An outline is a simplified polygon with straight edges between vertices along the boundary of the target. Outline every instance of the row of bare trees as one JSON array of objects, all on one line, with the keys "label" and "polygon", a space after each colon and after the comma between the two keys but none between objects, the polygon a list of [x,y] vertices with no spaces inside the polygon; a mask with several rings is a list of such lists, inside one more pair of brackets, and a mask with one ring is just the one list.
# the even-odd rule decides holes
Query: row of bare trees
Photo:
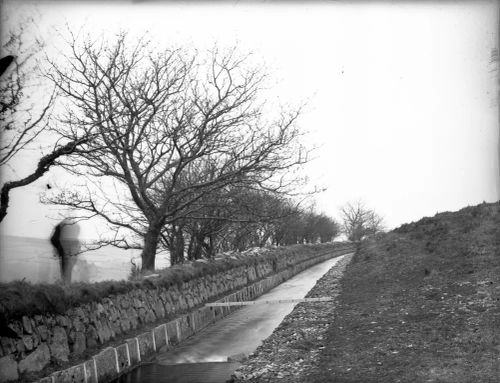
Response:
[{"label": "row of bare trees", "polygon": [[[189,259],[212,257],[217,251],[238,250],[268,244],[282,245],[330,241],[338,235],[341,227],[329,217],[299,208],[290,201],[290,194],[303,180],[297,171],[308,159],[297,124],[301,108],[270,108],[265,96],[265,73],[234,49],[226,51],[194,52],[180,48],[156,49],[146,38],[133,40],[121,32],[113,41],[69,33],[64,55],[55,59],[44,58],[40,78],[46,81],[46,99],[38,109],[29,108],[28,64],[31,54],[17,56],[7,75],[2,77],[1,113],[2,141],[0,166],[5,166],[43,134],[50,136],[53,143],[29,175],[2,184],[0,195],[0,221],[7,215],[10,191],[35,181],[56,165],[76,179],[70,188],[57,188],[42,195],[42,202],[72,209],[76,220],[97,219],[107,224],[107,230],[91,248],[112,245],[127,249],[141,249],[142,269],[154,269],[156,253],[163,248],[169,250],[173,264]],[[22,48],[21,34],[14,33],[4,46]],[[344,229],[350,240],[365,236],[344,223]],[[36,42],[34,52],[41,51],[42,45]]]},{"label": "row of bare trees", "polygon": [[227,251],[242,251],[249,248],[271,245],[287,245],[305,243],[329,242],[340,234],[340,227],[334,220],[323,214],[316,213],[311,209],[304,209],[294,204],[290,200],[281,198],[268,192],[241,189],[237,190],[224,191],[219,204],[204,205],[203,209],[197,217],[183,219],[164,227],[161,245],[170,252],[172,264],[183,262],[186,259],[191,260],[214,257],[217,253]]},{"label": "row of bare trees", "polygon": [[[307,153],[300,143],[301,133],[295,124],[301,109],[267,110],[262,94],[265,77],[263,72],[234,50],[220,52],[216,49],[205,54],[181,49],[156,49],[145,39],[132,41],[123,32],[113,42],[70,34],[64,57],[46,61],[43,74],[54,94],[36,119],[20,120],[11,149],[5,147],[7,160],[11,160],[32,139],[21,138],[49,132],[57,143],[40,161],[33,173],[20,180],[6,182],[2,186],[2,219],[7,211],[10,191],[38,179],[52,166],[57,165],[76,177],[77,182],[68,189],[58,189],[43,196],[43,202],[71,208],[77,220],[99,218],[108,224],[108,231],[95,246],[112,245],[120,248],[141,248],[143,269],[154,269],[156,251],[163,243],[170,249],[182,249],[182,233],[191,232],[189,247],[194,255],[203,244],[201,238],[221,229],[221,223],[229,220],[248,221],[256,217],[233,217],[234,207],[245,191],[248,195],[263,193],[276,197],[286,195],[300,180],[295,170],[307,161]],[[18,71],[23,65],[18,61],[11,76],[1,84],[8,90],[22,89],[10,101],[2,96],[2,106],[18,115],[23,85]],[[14,131],[8,123],[2,122],[2,133]]]},{"label": "row of bare trees", "polygon": [[[124,248],[141,248],[143,269],[154,269],[155,255],[162,241],[168,246],[174,263],[181,261],[184,241],[182,234],[189,226],[196,232],[193,222],[210,219],[227,220],[216,217],[230,202],[234,191],[245,190],[281,195],[286,194],[299,179],[287,176],[308,159],[299,141],[300,135],[296,122],[301,110],[281,110],[276,114],[266,111],[260,97],[265,77],[260,69],[253,67],[233,50],[221,53],[215,49],[205,55],[180,49],[153,50],[150,43],[143,39],[131,44],[125,34],[120,34],[114,44],[73,38],[68,42],[72,53],[63,67],[54,61],[47,75],[62,96],[65,111],[56,132],[69,141],[82,137],[92,137],[80,146],[78,155],[65,156],[59,163],[68,172],[79,177],[86,177],[85,185],[45,197],[45,202],[70,208],[81,213],[78,218],[85,219],[97,216],[105,220],[114,234],[112,238],[102,238],[100,242]],[[108,190],[115,190],[112,199]],[[192,247],[200,247],[194,240]]]},{"label": "row of bare trees", "polygon": [[384,230],[383,218],[377,214],[374,210],[367,208],[362,201],[356,201],[358,202],[345,204],[341,209],[342,229],[341,229],[349,241],[355,242],[359,242],[364,239],[372,236]]}]

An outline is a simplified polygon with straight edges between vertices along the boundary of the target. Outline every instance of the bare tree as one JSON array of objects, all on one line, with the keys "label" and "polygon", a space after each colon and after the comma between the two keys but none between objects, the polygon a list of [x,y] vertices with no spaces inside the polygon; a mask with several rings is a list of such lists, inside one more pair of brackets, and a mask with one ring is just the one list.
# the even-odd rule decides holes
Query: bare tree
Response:
[{"label": "bare tree", "polygon": [[344,207],[341,208],[341,214],[343,222],[342,230],[347,237],[349,241],[358,242],[365,238],[377,233],[383,231],[383,219],[376,213],[372,210],[365,207],[361,201],[358,201],[353,204],[348,202]]},{"label": "bare tree", "polygon": [[2,141],[0,148],[0,166],[4,166],[22,150],[35,141],[38,136],[48,127],[47,117],[53,104],[53,95],[40,106],[38,102],[35,107],[31,96],[34,92],[37,84],[37,76],[32,74],[36,69],[35,57],[43,48],[43,43],[37,40],[27,43],[25,38],[26,32],[26,24],[22,23],[17,29],[8,32],[6,40],[2,45],[2,52],[10,55],[12,61],[0,79],[0,122]]},{"label": "bare tree", "polygon": [[273,239],[273,243],[278,246],[287,245],[291,245],[299,243],[302,243],[303,238],[304,216],[298,206],[290,201],[285,201],[281,207],[281,217],[275,224]]},{"label": "bare tree", "polygon": [[286,244],[328,242],[333,240],[339,234],[339,227],[335,221],[326,215],[316,213],[312,208],[304,212],[300,207],[300,203],[294,203],[284,195],[256,190],[230,187],[195,202],[199,208],[194,216],[177,221],[175,225],[166,226],[163,237],[163,243],[170,252],[172,264],[183,261],[186,254],[188,260],[204,258],[212,258],[217,252],[231,250],[242,251],[252,247],[261,247],[273,244],[279,245]]},{"label": "bare tree", "polygon": [[[246,202],[242,203],[239,195],[243,191],[230,187],[226,187],[199,199],[191,205],[191,214],[173,224],[165,227],[164,243],[171,254],[175,254],[171,259],[172,264],[184,261],[184,251],[188,260],[192,260],[204,258],[212,258],[217,252],[223,248],[229,234],[236,225],[247,224],[253,219],[244,213]],[[250,195],[246,189],[242,194]],[[182,248],[175,247],[180,245]]]},{"label": "bare tree", "polygon": [[241,251],[251,247],[262,247],[274,242],[274,238],[277,224],[286,216],[287,211],[283,208],[287,200],[285,196],[274,193],[264,192],[253,190],[239,190],[232,199],[233,211],[231,214],[232,219],[226,232],[222,247],[226,250],[236,250]]},{"label": "bare tree", "polygon": [[338,236],[340,232],[340,228],[336,221],[324,214],[315,214],[313,220],[314,228],[314,232],[317,233],[317,237],[321,243],[332,242],[334,238]]},{"label": "bare tree", "polygon": [[[222,54],[214,49],[203,62],[198,54],[170,48],[156,54],[144,38],[130,46],[125,33],[121,33],[111,46],[103,39],[96,41],[71,37],[69,44],[71,52],[63,66],[55,63],[48,75],[67,101],[64,127],[59,134],[69,137],[92,134],[94,138],[83,145],[87,152],[86,156],[68,158],[62,165],[73,174],[86,177],[83,187],[44,197],[45,201],[79,210],[81,219],[99,217],[108,223],[114,234],[109,238],[102,238],[101,242],[125,248],[142,248],[142,269],[153,269],[162,230],[169,225],[174,228],[185,218],[193,216],[200,207],[195,203],[229,186],[260,188],[277,192],[290,186],[292,181],[285,172],[306,161],[299,140],[300,134],[295,124],[301,110],[281,111],[276,119],[269,119],[259,98],[264,76],[260,70],[253,68],[233,50]],[[213,171],[195,172],[207,166]]]},{"label": "bare tree", "polygon": [[[18,29],[9,31],[2,47],[5,53],[10,53],[13,59],[9,66],[0,78],[0,169],[3,174],[0,190],[0,222],[6,217],[10,199],[10,192],[14,189],[28,185],[42,177],[56,163],[58,158],[75,152],[81,142],[88,139],[87,137],[73,137],[69,140],[58,141],[43,155],[30,173],[13,180],[5,181],[6,169],[14,159],[28,149],[40,144],[40,136],[48,130],[51,124],[50,116],[56,95],[53,88],[46,91],[46,98],[39,96],[45,92],[42,92],[40,86],[41,75],[37,69],[35,57],[43,50],[43,44],[40,40],[27,41],[25,28],[34,20],[21,23]],[[37,94],[35,103],[33,99],[33,94]]]}]

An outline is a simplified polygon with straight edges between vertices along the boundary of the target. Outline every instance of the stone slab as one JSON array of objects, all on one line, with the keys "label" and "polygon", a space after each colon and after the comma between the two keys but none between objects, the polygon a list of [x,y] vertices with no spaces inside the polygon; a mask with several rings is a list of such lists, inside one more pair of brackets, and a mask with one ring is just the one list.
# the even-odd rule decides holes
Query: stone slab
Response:
[{"label": "stone slab", "polygon": [[166,333],[165,329],[167,325],[163,324],[159,326],[158,326],[153,329],[154,335],[155,337],[156,349],[159,350],[166,347],[167,343]]},{"label": "stone slab", "polygon": [[31,372],[37,372],[42,370],[50,361],[50,353],[49,348],[46,343],[42,343],[39,347],[25,358],[20,361],[18,365],[19,371],[20,373]]},{"label": "stone slab", "polygon": [[98,383],[96,371],[96,366],[93,359],[89,360],[88,360],[83,363],[87,379],[86,383]]},{"label": "stone slab", "polygon": [[109,381],[117,375],[117,369],[115,352],[114,348],[110,347],[102,351],[94,357],[97,369],[97,378],[99,382],[105,382]]},{"label": "stone slab", "polygon": [[177,332],[177,321],[174,320],[167,323],[167,332],[169,340],[169,345],[175,345],[179,343],[179,336]]},{"label": "stone slab", "polygon": [[118,359],[118,367],[120,372],[129,368],[130,364],[129,359],[129,351],[128,346],[125,342],[124,344],[120,345],[115,348]]},{"label": "stone slab", "polygon": [[151,355],[155,352],[153,337],[151,332],[147,332],[139,335],[137,337],[139,344],[139,348],[141,357],[141,361],[142,360]]},{"label": "stone slab", "polygon": [[59,371],[52,374],[51,377],[53,377],[53,383],[86,383],[85,370],[82,363],[79,365],[75,366],[62,371]]},{"label": "stone slab", "polygon": [[11,355],[0,358],[0,381],[1,383],[18,380],[18,367],[17,363]]},{"label": "stone slab", "polygon": [[138,347],[138,340],[135,338],[130,338],[132,339],[127,339],[126,342],[128,344],[130,357],[131,365],[135,365],[139,363],[141,361],[139,348]]}]

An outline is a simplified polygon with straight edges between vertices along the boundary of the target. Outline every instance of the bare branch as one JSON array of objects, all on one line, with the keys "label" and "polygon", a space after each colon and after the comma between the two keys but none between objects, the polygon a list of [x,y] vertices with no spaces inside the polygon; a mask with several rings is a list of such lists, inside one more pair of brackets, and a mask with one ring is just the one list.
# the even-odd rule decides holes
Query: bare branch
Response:
[{"label": "bare branch", "polygon": [[[64,193],[45,201],[77,209],[87,216],[98,216],[115,228],[115,236],[107,243],[128,247],[127,234],[143,240],[143,268],[154,268],[154,257],[160,241],[178,249],[179,260],[183,257],[184,228],[198,221],[198,229],[213,242],[215,234],[221,231],[221,222],[252,223],[259,215],[231,218],[229,214],[234,208],[224,208],[224,198],[229,190],[267,190],[276,195],[288,193],[297,180],[294,170],[307,161],[300,143],[300,133],[296,126],[301,110],[283,111],[273,118],[266,115],[264,104],[259,98],[265,76],[261,71],[248,65],[245,57],[239,57],[235,49],[222,53],[215,49],[204,62],[200,54],[178,49],[169,49],[153,53],[150,43],[144,38],[132,43],[125,33],[120,33],[113,43],[71,35],[68,41],[71,52],[64,65],[53,63],[47,76],[62,95],[66,112],[60,116],[58,130],[62,137],[93,135],[79,149],[80,156],[68,156],[60,161],[61,166],[75,175],[101,179],[103,184],[112,182],[116,187],[113,194],[95,185],[73,193]],[[258,218],[264,223],[267,212]]]}]

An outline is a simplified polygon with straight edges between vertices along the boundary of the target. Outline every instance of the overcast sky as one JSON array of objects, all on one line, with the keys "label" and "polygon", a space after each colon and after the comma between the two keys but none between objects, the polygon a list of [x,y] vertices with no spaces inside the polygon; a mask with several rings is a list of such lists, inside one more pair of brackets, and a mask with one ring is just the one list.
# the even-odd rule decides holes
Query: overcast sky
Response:
[{"label": "overcast sky", "polygon": [[[36,9],[39,27],[32,32],[44,37],[49,47],[59,44],[52,27],[61,28],[65,24],[97,33],[122,29],[141,36],[146,30],[161,44],[187,45],[201,50],[217,44],[223,46],[237,45],[241,52],[250,52],[266,63],[270,75],[274,80],[273,95],[285,104],[307,101],[307,107],[299,124],[310,133],[309,141],[320,146],[307,169],[311,184],[327,187],[327,191],[316,197],[318,210],[337,218],[339,207],[346,202],[360,199],[383,216],[389,228],[443,211],[456,210],[466,206],[499,199],[498,84],[495,69],[490,62],[492,49],[498,45],[498,1],[449,2],[359,3],[298,2],[284,3],[230,2],[208,4],[173,2],[98,2],[49,1],[36,3],[3,2],[2,17],[9,16],[5,28]],[[47,237],[56,222],[46,217],[56,217],[54,208],[39,205],[37,194],[56,176],[49,174],[46,178],[22,190],[15,191],[7,219],[0,224],[0,231],[5,234]],[[22,174],[37,153],[30,153],[13,166]],[[92,229],[83,227],[83,237],[93,237]]]}]

